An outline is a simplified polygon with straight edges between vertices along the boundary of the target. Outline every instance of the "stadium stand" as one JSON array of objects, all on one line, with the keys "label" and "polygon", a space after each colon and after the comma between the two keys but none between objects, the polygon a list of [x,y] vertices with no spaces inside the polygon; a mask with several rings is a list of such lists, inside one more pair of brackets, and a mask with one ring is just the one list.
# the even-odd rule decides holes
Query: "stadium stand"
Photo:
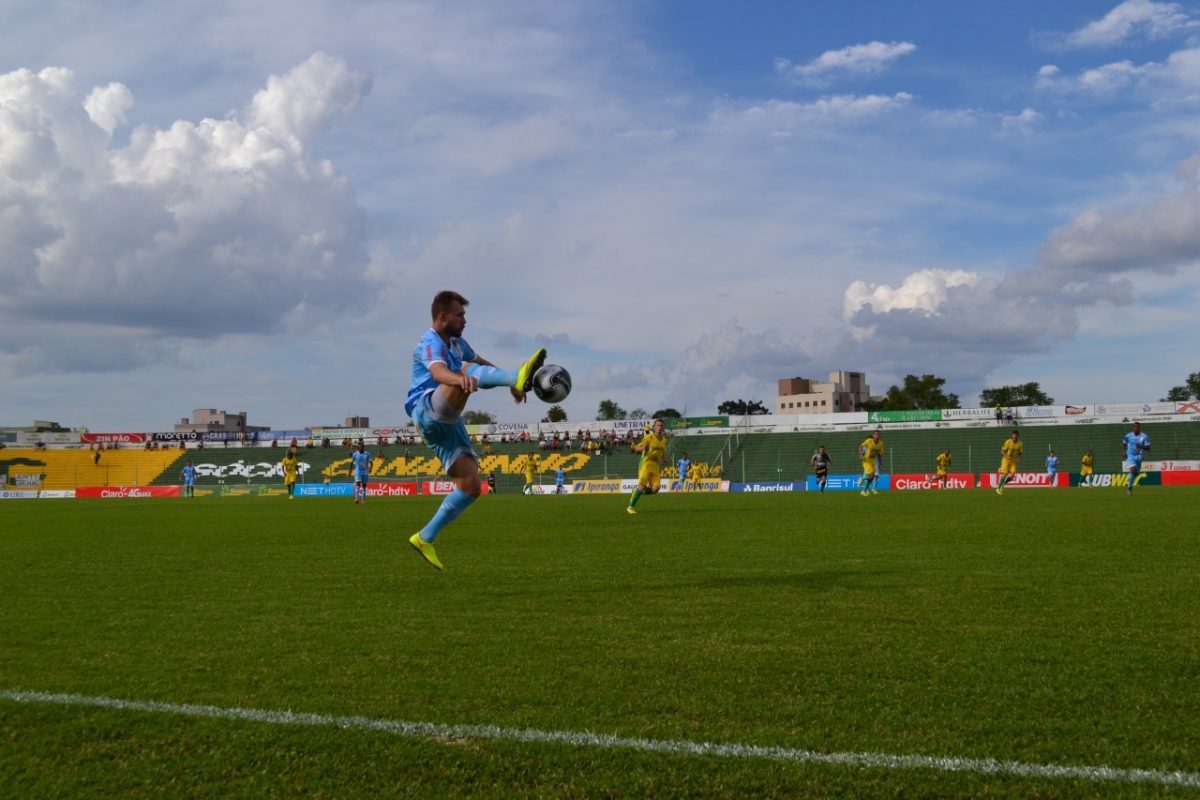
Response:
[{"label": "stadium stand", "polygon": [[[74,489],[81,486],[123,486],[148,485],[170,473],[168,467],[179,458],[179,451],[105,450],[97,463],[94,452],[83,450],[62,450],[6,449],[0,452],[0,466],[8,472],[10,484],[14,482],[17,475],[41,475],[40,489]],[[171,476],[174,483],[178,483],[178,469]]]}]

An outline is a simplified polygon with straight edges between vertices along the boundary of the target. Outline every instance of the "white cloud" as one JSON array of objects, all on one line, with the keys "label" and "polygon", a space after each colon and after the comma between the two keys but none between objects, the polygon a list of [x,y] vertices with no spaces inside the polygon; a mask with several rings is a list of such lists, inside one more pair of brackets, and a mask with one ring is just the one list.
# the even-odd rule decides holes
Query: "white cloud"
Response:
[{"label": "white cloud", "polygon": [[1181,192],[1162,196],[1150,205],[1122,210],[1088,209],[1078,214],[1067,224],[1054,231],[1039,252],[1039,262],[1056,269],[1110,274],[1146,270],[1169,272],[1179,267],[1200,263],[1200,192],[1197,188],[1195,171],[1197,160],[1191,158],[1182,168],[1186,182]]},{"label": "white cloud", "polygon": [[1179,3],[1157,2],[1150,0],[1125,0],[1100,19],[1092,21],[1066,36],[1062,43],[1068,48],[1105,48],[1139,40],[1151,41],[1166,38],[1175,34],[1196,28],[1197,24]]},{"label": "white cloud", "polygon": [[855,45],[837,50],[826,51],[815,59],[805,64],[794,64],[787,59],[777,58],[774,63],[776,71],[800,82],[820,85],[844,76],[849,77],[873,76],[882,72],[895,61],[916,51],[918,46],[910,42],[889,42],[872,41],[868,43]]},{"label": "white cloud", "polygon": [[1077,93],[1098,96],[1109,96],[1163,74],[1162,64],[1150,63],[1139,66],[1128,60],[1123,60],[1084,70],[1075,76],[1065,75],[1056,66],[1044,66],[1039,71],[1035,86],[1038,90]]},{"label": "white cloud", "polygon": [[780,136],[830,125],[858,122],[899,110],[911,104],[914,98],[911,94],[900,92],[892,95],[839,95],[823,97],[811,102],[772,100],[747,106],[721,106],[712,113],[711,122],[713,129]]},{"label": "white cloud", "polygon": [[0,236],[5,258],[0,261],[0,312],[21,323],[6,344],[9,354],[78,347],[78,338],[65,323],[93,325],[88,341],[129,338],[120,332],[139,330],[161,337],[210,337],[232,332],[276,330],[293,314],[340,305],[360,294],[366,262],[362,214],[349,187],[328,162],[309,162],[303,155],[305,139],[356,104],[369,83],[339,60],[319,53],[259,91],[245,114],[193,122],[179,120],[165,129],[137,126],[124,147],[113,148],[109,138],[134,102],[124,85],[108,84],[80,97],[70,70],[17,71],[0,76]]}]

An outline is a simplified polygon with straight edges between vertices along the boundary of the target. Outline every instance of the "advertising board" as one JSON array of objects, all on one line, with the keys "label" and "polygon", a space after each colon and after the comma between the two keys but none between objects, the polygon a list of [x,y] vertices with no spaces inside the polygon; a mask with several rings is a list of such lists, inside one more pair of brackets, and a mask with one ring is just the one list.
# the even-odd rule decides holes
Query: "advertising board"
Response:
[{"label": "advertising board", "polygon": [[[427,480],[421,482],[420,489],[420,494],[425,495],[446,495],[450,494],[455,490],[456,486],[453,481],[445,480]],[[487,494],[489,490],[488,484],[482,483],[482,494]],[[414,488],[414,494],[416,493],[415,488],[415,484],[413,484]]]},{"label": "advertising board", "polygon": [[[1087,488],[1125,488],[1129,486],[1130,475],[1126,473],[1100,473],[1084,476],[1072,473],[1070,477],[1072,486]],[[1134,482],[1134,486],[1151,485],[1162,485],[1161,474],[1156,472],[1139,472]]]},{"label": "advertising board", "polygon": [[868,412],[868,422],[873,423],[942,421],[943,417],[943,409],[920,409],[918,410],[876,411]]},{"label": "advertising board", "polygon": [[1200,461],[1194,460],[1164,460],[1160,461],[1144,461],[1142,467],[1143,471],[1150,472],[1165,472],[1169,471],[1190,472],[1195,472],[1200,471]]},{"label": "advertising board", "polygon": [[0,499],[36,499],[39,493],[35,490],[12,490],[0,488]]},{"label": "advertising board", "polygon": [[85,444],[139,444],[144,443],[147,439],[147,435],[143,433],[84,433],[79,435],[79,440]]},{"label": "advertising board", "polygon": [[[829,475],[827,480],[826,489],[830,491],[859,491],[861,475]],[[883,473],[873,487],[882,491],[891,489],[892,475]],[[809,475],[806,481],[806,491],[819,491],[820,487],[815,476]]]},{"label": "advertising board", "polygon": [[891,489],[899,491],[953,489],[962,489],[975,488],[976,482],[974,474],[968,473],[951,473],[947,475],[944,487],[936,474],[925,473],[923,474],[895,474],[891,476]]},{"label": "advertising board", "polygon": [[[418,486],[416,482],[385,482],[367,483],[367,497],[390,497],[413,496],[417,494]],[[483,489],[486,491],[486,484]]]},{"label": "advertising board", "polygon": [[[1013,475],[1010,481],[1005,485],[1005,489],[1026,488],[1057,488],[1070,486],[1070,475],[1061,472],[1054,475],[1042,472],[1020,472]],[[1000,476],[996,473],[982,473],[979,484],[981,488],[998,488]]]},{"label": "advertising board", "polygon": [[1162,484],[1170,486],[1189,485],[1200,485],[1200,471],[1169,471],[1160,473]]},{"label": "advertising board", "polygon": [[76,488],[76,498],[130,499],[163,498],[180,497],[180,488],[177,484],[170,486],[128,486],[106,487],[99,486],[81,487]]},{"label": "advertising board", "polygon": [[941,414],[941,420],[974,420],[985,419],[994,420],[995,416],[995,409],[983,408],[963,408],[958,409],[942,409]]},{"label": "advertising board", "polygon": [[39,494],[39,499],[61,499],[74,498],[76,494],[75,490],[42,490]]},{"label": "advertising board", "polygon": [[730,483],[728,491],[736,493],[767,493],[786,492],[805,491],[807,487],[806,482],[763,482],[761,483]]},{"label": "advertising board", "polygon": [[297,483],[294,488],[294,494],[298,497],[353,497],[353,484],[349,483],[309,484],[303,484]]}]

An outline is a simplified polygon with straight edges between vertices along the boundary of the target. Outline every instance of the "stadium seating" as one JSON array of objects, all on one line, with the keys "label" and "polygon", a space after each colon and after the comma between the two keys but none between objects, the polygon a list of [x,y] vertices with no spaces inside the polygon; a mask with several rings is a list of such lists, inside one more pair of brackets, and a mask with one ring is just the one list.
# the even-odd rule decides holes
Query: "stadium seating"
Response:
[{"label": "stadium seating", "polygon": [[72,489],[82,486],[121,486],[148,485],[154,482],[178,483],[178,469],[172,474],[168,467],[179,458],[179,451],[169,450],[150,451],[140,450],[106,450],[101,452],[99,462],[95,462],[95,453],[85,450],[60,450],[6,449],[0,452],[0,471],[8,471],[10,483],[16,476],[33,474],[42,476],[40,489]]},{"label": "stadium seating", "polygon": [[[864,426],[863,430],[831,433],[762,433],[731,435],[719,439],[712,435],[677,437],[671,444],[675,454],[687,449],[692,461],[718,461],[722,464],[724,477],[736,481],[800,481],[811,472],[809,460],[819,445],[824,445],[833,460],[834,474],[852,474],[860,471],[857,448],[872,430]],[[991,425],[977,428],[898,430],[882,427],[882,437],[886,447],[883,463],[884,473],[932,473],[937,454],[948,447],[952,452],[954,471],[979,473],[994,471],[999,463],[999,449],[1012,428]],[[1047,452],[1053,447],[1060,460],[1060,472],[1077,472],[1085,450],[1092,449],[1096,473],[1122,471],[1122,438],[1130,426],[1117,424],[1073,425],[1032,426],[1019,428],[1025,446],[1024,471],[1043,471]],[[1151,459],[1200,459],[1200,424],[1166,423],[1142,426],[1152,441]]]}]

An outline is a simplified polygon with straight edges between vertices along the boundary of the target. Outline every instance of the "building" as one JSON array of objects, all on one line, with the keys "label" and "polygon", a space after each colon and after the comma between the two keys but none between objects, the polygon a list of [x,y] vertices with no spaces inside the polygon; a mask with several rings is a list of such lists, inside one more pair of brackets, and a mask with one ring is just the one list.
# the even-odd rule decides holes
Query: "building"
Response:
[{"label": "building", "polygon": [[812,414],[856,411],[859,405],[871,401],[871,396],[865,373],[837,371],[829,373],[829,380],[825,382],[800,377],[779,379],[775,414]]},{"label": "building", "polygon": [[176,432],[196,432],[200,433],[223,432],[250,432],[271,430],[266,426],[248,426],[247,421],[247,413],[243,411],[231,414],[224,410],[208,409],[194,409],[190,423],[186,417],[173,427]]}]

